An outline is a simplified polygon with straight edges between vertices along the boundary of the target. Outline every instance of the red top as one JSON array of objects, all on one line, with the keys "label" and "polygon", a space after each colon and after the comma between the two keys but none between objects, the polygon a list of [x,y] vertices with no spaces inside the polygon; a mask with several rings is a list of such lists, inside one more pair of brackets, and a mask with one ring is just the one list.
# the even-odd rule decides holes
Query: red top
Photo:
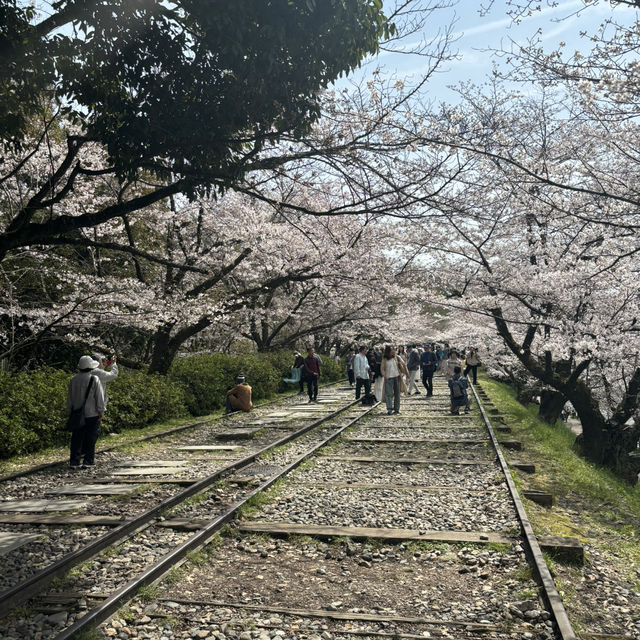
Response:
[{"label": "red top", "polygon": [[304,365],[305,371],[309,374],[316,376],[320,376],[320,365],[318,360],[315,356],[308,356],[304,361]]}]

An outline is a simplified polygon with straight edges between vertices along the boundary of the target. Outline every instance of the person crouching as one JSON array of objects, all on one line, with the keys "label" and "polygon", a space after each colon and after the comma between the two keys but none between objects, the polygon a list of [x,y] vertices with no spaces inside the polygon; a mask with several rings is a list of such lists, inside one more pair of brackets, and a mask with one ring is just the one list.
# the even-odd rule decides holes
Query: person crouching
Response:
[{"label": "person crouching", "polygon": [[462,370],[460,366],[455,366],[452,378],[447,382],[450,390],[450,410],[452,415],[459,415],[460,407],[468,407],[468,397],[467,393],[468,383],[467,379],[461,376]]}]

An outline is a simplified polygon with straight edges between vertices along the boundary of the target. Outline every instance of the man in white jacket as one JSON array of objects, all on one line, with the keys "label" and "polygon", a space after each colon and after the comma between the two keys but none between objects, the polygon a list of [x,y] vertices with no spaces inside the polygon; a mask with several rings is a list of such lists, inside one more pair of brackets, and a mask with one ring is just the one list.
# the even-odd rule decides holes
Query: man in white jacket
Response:
[{"label": "man in white jacket", "polygon": [[73,409],[78,409],[84,405],[85,426],[72,431],[70,446],[70,469],[79,469],[81,464],[86,467],[95,467],[95,447],[99,430],[99,424],[105,409],[105,402],[103,390],[99,380],[95,375],[99,363],[89,356],[82,356],[79,361],[78,366],[79,373],[72,378],[69,384],[66,405],[67,414]]},{"label": "man in white jacket", "polygon": [[356,381],[356,387],[355,398],[357,401],[360,397],[362,387],[364,387],[365,396],[369,396],[371,387],[370,378],[370,368],[368,360],[366,356],[366,346],[361,346],[359,349],[359,353],[353,358],[353,369]]}]

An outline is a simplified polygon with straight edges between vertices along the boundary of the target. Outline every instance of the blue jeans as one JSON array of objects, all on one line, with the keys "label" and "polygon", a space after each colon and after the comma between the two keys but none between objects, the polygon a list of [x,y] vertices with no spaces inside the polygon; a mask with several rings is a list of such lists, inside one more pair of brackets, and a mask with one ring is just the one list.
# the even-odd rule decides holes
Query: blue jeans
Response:
[{"label": "blue jeans", "polygon": [[399,412],[400,404],[400,376],[386,378],[385,389],[385,398],[387,410],[388,413],[393,412]]}]

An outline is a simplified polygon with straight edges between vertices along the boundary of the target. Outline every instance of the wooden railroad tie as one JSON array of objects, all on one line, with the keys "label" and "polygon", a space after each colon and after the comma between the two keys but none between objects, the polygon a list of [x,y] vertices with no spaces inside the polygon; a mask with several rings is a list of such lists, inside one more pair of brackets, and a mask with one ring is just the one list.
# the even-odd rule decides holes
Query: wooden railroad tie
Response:
[{"label": "wooden railroad tie", "polygon": [[524,472],[532,474],[535,473],[536,469],[535,464],[526,462],[518,461],[509,462],[509,466],[510,466]]},{"label": "wooden railroad tie", "polygon": [[385,438],[363,437],[344,437],[343,440],[350,442],[392,443],[396,443],[400,444],[404,443],[411,444],[421,443],[442,444],[474,444],[487,443],[489,439],[485,438],[468,439],[454,438],[441,439],[419,438]]},{"label": "wooden railroad tie", "polygon": [[523,449],[522,443],[520,441],[512,440],[502,440],[498,442],[504,448],[512,450],[517,450],[519,451]]},{"label": "wooden railroad tie", "polygon": [[557,560],[573,564],[584,565],[584,548],[578,539],[568,537],[552,536],[544,536],[537,539],[542,550],[549,552]]},{"label": "wooden railroad tie", "polygon": [[358,527],[326,526],[275,522],[240,522],[237,526],[242,533],[264,533],[270,535],[298,535],[322,538],[347,537],[353,539],[375,539],[401,542],[411,540],[457,543],[472,543],[485,544],[489,543],[512,544],[515,539],[500,533],[477,531],[470,532],[462,531],[447,531],[380,528]]},{"label": "wooden railroad tie", "polygon": [[547,507],[551,507],[553,504],[553,495],[549,493],[537,490],[523,490],[522,495],[526,498],[542,506]]},{"label": "wooden railroad tie", "polygon": [[398,458],[394,459],[377,457],[351,456],[327,455],[322,455],[321,458],[332,460],[336,460],[349,462],[372,463],[378,464],[385,463],[397,464],[448,465],[461,465],[465,466],[470,465],[495,465],[493,460],[472,460],[450,459],[404,458]]}]

